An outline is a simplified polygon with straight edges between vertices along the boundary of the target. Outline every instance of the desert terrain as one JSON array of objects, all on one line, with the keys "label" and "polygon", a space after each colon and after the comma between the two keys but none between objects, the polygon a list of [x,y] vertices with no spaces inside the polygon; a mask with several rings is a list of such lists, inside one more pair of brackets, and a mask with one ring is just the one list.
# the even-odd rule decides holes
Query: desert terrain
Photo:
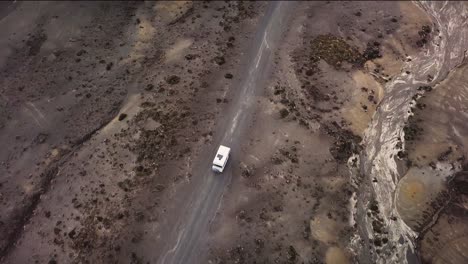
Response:
[{"label": "desert terrain", "polygon": [[[468,5],[463,2],[340,2],[336,1],[290,2],[179,1],[79,2],[8,2],[0,2],[0,143],[0,263],[319,263],[334,264],[357,263],[468,263],[468,247],[468,95],[466,53],[468,46]],[[211,164],[219,144],[231,147],[231,156],[223,173],[213,173]]]}]

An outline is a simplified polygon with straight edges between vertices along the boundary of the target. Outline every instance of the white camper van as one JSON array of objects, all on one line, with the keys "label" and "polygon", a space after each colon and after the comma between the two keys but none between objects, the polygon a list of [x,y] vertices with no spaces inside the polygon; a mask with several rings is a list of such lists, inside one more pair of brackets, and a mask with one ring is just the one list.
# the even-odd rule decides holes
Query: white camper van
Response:
[{"label": "white camper van", "polygon": [[229,157],[230,152],[230,148],[226,147],[227,146],[220,145],[220,146],[213,161],[212,168],[213,171],[217,172],[222,173],[224,169],[226,164]]}]

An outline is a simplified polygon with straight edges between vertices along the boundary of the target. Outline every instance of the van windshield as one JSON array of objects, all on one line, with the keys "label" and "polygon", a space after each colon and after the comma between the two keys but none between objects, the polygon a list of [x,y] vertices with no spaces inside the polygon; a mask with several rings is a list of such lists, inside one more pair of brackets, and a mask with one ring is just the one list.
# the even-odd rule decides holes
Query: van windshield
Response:
[{"label": "van windshield", "polygon": [[215,164],[213,165],[216,167],[221,168],[223,167]]}]

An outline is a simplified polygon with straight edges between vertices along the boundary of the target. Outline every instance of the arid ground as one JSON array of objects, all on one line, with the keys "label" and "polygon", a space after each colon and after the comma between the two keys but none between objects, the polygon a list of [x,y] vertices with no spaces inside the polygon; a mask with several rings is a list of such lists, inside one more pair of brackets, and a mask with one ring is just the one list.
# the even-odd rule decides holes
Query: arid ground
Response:
[{"label": "arid ground", "polygon": [[[343,2],[339,1],[315,2],[154,1],[130,2],[92,1],[28,2],[0,2],[0,247],[0,263],[335,263],[468,263],[468,67],[464,59],[468,44],[468,5],[463,2]],[[211,162],[220,143],[231,147],[231,157],[223,174],[211,172]]]}]

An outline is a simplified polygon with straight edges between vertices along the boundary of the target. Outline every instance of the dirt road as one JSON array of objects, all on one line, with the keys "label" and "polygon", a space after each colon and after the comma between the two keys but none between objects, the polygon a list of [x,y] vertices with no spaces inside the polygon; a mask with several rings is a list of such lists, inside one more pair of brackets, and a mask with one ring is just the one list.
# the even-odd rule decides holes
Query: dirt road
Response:
[{"label": "dirt road", "polygon": [[[1,257],[5,263],[52,262],[69,262],[70,258],[96,262],[133,261],[141,258],[156,261],[163,246],[154,249],[152,241],[175,225],[160,223],[172,222],[184,216],[164,214],[167,208],[176,206],[186,196],[180,195],[172,200],[172,191],[187,188],[193,193],[203,193],[189,183],[190,177],[181,180],[180,175],[191,175],[191,160],[199,152],[210,158],[224,134],[219,133],[217,143],[207,144],[212,138],[216,114],[227,106],[243,78],[237,70],[242,62],[236,58],[247,46],[256,27],[257,17],[263,14],[264,3],[143,2],[90,2],[84,3],[18,2],[16,9],[4,6],[1,23],[2,30],[2,88],[0,126],[2,130],[0,140],[6,147],[0,154],[1,161]],[[209,161],[201,163],[200,175],[191,177],[194,183],[218,180],[210,175],[203,175],[209,167]],[[193,185],[222,192],[216,185]],[[102,248],[94,253],[89,255],[89,248]],[[199,151],[205,144],[210,150]],[[211,199],[212,206],[218,200]]]},{"label": "dirt road", "polygon": [[[288,18],[295,3],[291,2],[271,2],[256,32],[250,47],[242,59],[247,61],[246,70],[241,76],[239,84],[235,85],[234,95],[228,110],[223,114],[214,134],[213,146],[200,156],[204,157],[197,165],[193,172],[194,176],[201,179],[201,182],[192,183],[191,192],[185,201],[189,203],[178,208],[182,210],[176,213],[180,221],[175,227],[174,233],[167,238],[168,248],[159,260],[159,263],[180,263],[197,262],[197,258],[204,257],[200,252],[200,245],[202,245],[202,238],[208,230],[210,221],[214,218],[221,203],[223,194],[232,177],[232,169],[239,161],[240,146],[245,139],[245,130],[250,121],[256,105],[256,93],[260,93],[269,75],[273,59],[272,53],[276,50],[284,30],[286,29]],[[222,174],[217,175],[211,171],[212,156],[219,144],[231,147],[231,157],[227,168]]]},{"label": "dirt road", "polygon": [[[467,162],[466,75],[467,5],[463,2],[423,2],[315,1],[305,2],[214,1],[44,2],[10,1],[0,3],[0,200],[0,262],[5,263],[217,263],[325,263],[329,264],[441,262],[466,263]],[[216,175],[210,169],[214,153],[220,144],[233,148],[225,173]]]}]

